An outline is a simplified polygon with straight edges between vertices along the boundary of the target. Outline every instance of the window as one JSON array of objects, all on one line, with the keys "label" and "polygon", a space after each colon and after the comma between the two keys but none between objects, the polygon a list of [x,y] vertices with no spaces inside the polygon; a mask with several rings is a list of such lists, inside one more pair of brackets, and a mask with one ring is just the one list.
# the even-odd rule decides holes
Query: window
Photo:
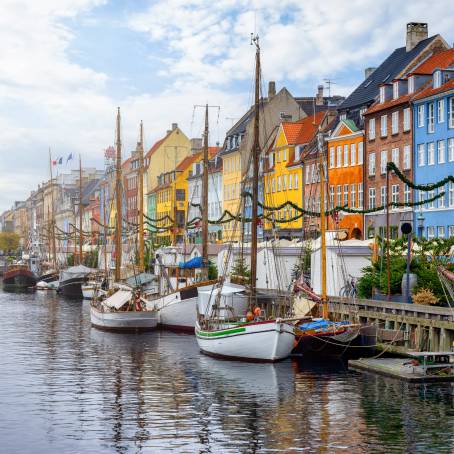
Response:
[{"label": "window", "polygon": [[433,79],[433,88],[439,88],[441,85],[441,71],[437,70],[439,71],[435,71]]},{"label": "window", "polygon": [[440,123],[444,122],[444,101],[445,100],[441,99],[437,101],[437,119],[438,123]]},{"label": "window", "polygon": [[409,131],[410,129],[410,108],[405,108],[403,111],[403,116],[404,114],[403,121],[403,130],[405,131]]},{"label": "window", "polygon": [[[309,173],[310,175],[310,167],[307,163],[306,166],[306,171],[305,180],[305,184],[310,184]],[[295,188],[296,190],[296,187]]]},{"label": "window", "polygon": [[277,178],[277,190],[278,192],[281,191],[281,178],[279,175]]},{"label": "window", "polygon": [[280,151],[277,151],[276,156],[276,162],[279,163],[280,163],[281,158],[280,157]]},{"label": "window", "polygon": [[449,237],[453,237],[454,235],[454,225],[449,225],[448,228],[448,233]]},{"label": "window", "polygon": [[427,164],[430,165],[434,165],[435,163],[435,151],[434,142],[431,142],[427,144]]},{"label": "window", "polygon": [[443,226],[438,226],[437,229],[437,237],[440,238],[445,238],[445,227]]},{"label": "window", "polygon": [[269,168],[272,168],[274,164],[274,153],[270,153],[269,158]]},{"label": "window", "polygon": [[454,138],[449,138],[448,141],[448,159],[450,162],[454,161]]},{"label": "window", "polygon": [[418,166],[420,167],[425,165],[425,144],[418,144]]},{"label": "window", "polygon": [[445,144],[444,140],[441,140],[437,142],[438,159],[438,163],[440,164],[445,163]]},{"label": "window", "polygon": [[392,113],[392,134],[397,134],[399,131],[398,123],[399,119],[399,113],[400,112],[396,111]]},{"label": "window", "polygon": [[375,188],[369,188],[369,209],[374,209],[375,207]]},{"label": "window", "polygon": [[344,184],[343,189],[343,204],[344,206],[348,206],[348,192],[349,186],[348,184]]},{"label": "window", "polygon": [[423,127],[424,125],[424,105],[422,104],[420,105],[419,105],[417,109],[418,123],[418,127]]},{"label": "window", "polygon": [[341,207],[342,197],[341,185],[337,185],[337,198],[336,205]]},{"label": "window", "polygon": [[433,133],[434,131],[434,104],[433,102],[428,104],[428,131],[429,133]]},{"label": "window", "polygon": [[[444,208],[445,206],[445,195],[443,195],[438,198],[438,208]],[[441,194],[445,191],[445,188],[444,187],[440,187],[438,190],[438,194],[440,195]]]},{"label": "window", "polygon": [[448,127],[450,128],[454,128],[454,97],[452,97],[448,99]]},{"label": "window", "polygon": [[298,189],[298,174],[295,174],[294,181],[294,189]]},{"label": "window", "polygon": [[382,207],[385,207],[387,203],[386,188],[386,186],[382,186],[380,189],[380,203]]},{"label": "window", "polygon": [[289,174],[288,187],[289,190],[292,190],[293,188],[293,174],[291,174],[293,173]]},{"label": "window", "polygon": [[363,164],[364,146],[363,142],[359,142],[361,143],[358,143],[358,165],[362,165]]},{"label": "window", "polygon": [[185,190],[183,189],[176,189],[175,194],[176,200],[179,201],[184,201],[185,199]]},{"label": "window", "polygon": [[399,85],[398,87],[399,82],[397,81],[393,83],[393,99],[397,99],[399,96]]},{"label": "window", "polygon": [[287,151],[285,148],[283,151],[283,155],[282,162],[286,162],[287,158]]},{"label": "window", "polygon": [[375,138],[375,118],[371,118],[369,121],[369,140],[374,140]]},{"label": "window", "polygon": [[405,170],[409,170],[411,167],[411,152],[410,145],[405,145],[404,148],[403,165],[403,169]]},{"label": "window", "polygon": [[344,145],[344,159],[343,166],[346,167],[348,166],[349,159],[348,158],[349,147],[348,145]]},{"label": "window", "polygon": [[411,191],[410,187],[406,184],[404,186],[404,203],[408,204],[409,203],[411,202]]},{"label": "window", "polygon": [[335,149],[334,147],[330,147],[330,155],[329,164],[329,168],[334,168],[335,166]]},{"label": "window", "polygon": [[350,163],[352,166],[356,165],[356,144],[354,143],[352,143],[350,147]]},{"label": "window", "polygon": [[435,236],[435,227],[433,226],[428,226],[427,229],[427,239],[433,239]]},{"label": "window", "polygon": [[366,111],[367,111],[367,107],[361,107],[360,110],[360,117],[362,120]]},{"label": "window", "polygon": [[380,103],[384,103],[385,101],[385,86],[381,86],[379,91],[379,95]]},{"label": "window", "polygon": [[358,208],[361,209],[363,208],[363,183],[359,183],[358,186]]},{"label": "window", "polygon": [[374,176],[375,174],[375,153],[373,152],[369,154],[369,176]]},{"label": "window", "polygon": [[414,76],[411,76],[408,80],[408,91],[410,94],[414,92],[415,90],[415,80]]},{"label": "window", "polygon": [[350,189],[350,207],[352,208],[356,208],[356,186],[355,184],[351,184]]},{"label": "window", "polygon": [[449,182],[448,197],[448,199],[449,207],[454,207],[454,184],[453,182]]},{"label": "window", "polygon": [[392,161],[398,168],[399,166],[399,148],[393,148],[392,151]]},{"label": "window", "polygon": [[382,150],[380,154],[380,172],[381,174],[385,174],[386,173],[387,157],[387,152],[386,150]]},{"label": "window", "polygon": [[274,193],[276,190],[275,179],[273,176],[272,181],[272,192]]},{"label": "window", "polygon": [[[428,191],[427,196],[428,199],[432,199],[435,195],[435,191],[433,189],[432,191]],[[434,209],[435,205],[434,201],[433,200],[428,203],[428,208],[430,209]]]},{"label": "window", "polygon": [[287,185],[287,175],[283,175],[282,178],[282,190],[284,191],[288,188],[286,187]]},{"label": "window", "polygon": [[383,115],[382,117],[381,115],[381,137],[383,137],[387,136],[387,115]]},{"label": "window", "polygon": [[396,204],[399,203],[399,185],[392,185],[391,190],[391,199],[392,203]]},{"label": "window", "polygon": [[341,146],[337,146],[337,160],[336,167],[341,167],[342,165],[342,148]]},{"label": "window", "polygon": [[330,207],[333,208],[334,206],[334,187],[332,184],[330,187]]}]

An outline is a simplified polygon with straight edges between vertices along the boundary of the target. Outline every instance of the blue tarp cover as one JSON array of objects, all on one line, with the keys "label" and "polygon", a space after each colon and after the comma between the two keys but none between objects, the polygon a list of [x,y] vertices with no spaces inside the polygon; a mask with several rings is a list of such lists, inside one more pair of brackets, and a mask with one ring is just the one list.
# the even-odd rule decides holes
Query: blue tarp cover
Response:
[{"label": "blue tarp cover", "polygon": [[203,263],[203,258],[201,257],[194,257],[194,258],[186,262],[180,262],[179,264],[179,268],[200,268],[205,266]]},{"label": "blue tarp cover", "polygon": [[299,324],[299,329],[303,331],[310,330],[326,330],[335,325],[337,326],[345,324],[349,324],[349,322],[348,321],[340,322],[334,322],[330,320],[322,319],[315,319],[311,322],[304,323],[300,325]]}]

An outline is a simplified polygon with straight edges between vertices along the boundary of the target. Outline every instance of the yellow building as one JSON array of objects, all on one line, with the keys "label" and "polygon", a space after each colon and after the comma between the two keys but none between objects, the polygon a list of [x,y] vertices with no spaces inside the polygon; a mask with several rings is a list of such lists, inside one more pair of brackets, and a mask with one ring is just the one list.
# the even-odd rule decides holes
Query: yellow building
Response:
[{"label": "yellow building", "polygon": [[[159,183],[152,192],[155,196],[156,200],[156,219],[167,218],[161,222],[156,224],[163,229],[156,234],[161,242],[172,244],[182,243],[184,240],[187,218],[188,204],[188,177],[194,163],[200,162],[203,158],[203,153],[198,153],[187,156],[178,164],[174,170],[160,174],[157,179]],[[169,219],[170,218],[176,222],[172,223]]]},{"label": "yellow building", "polygon": [[[296,122],[282,122],[279,127],[273,147],[268,154],[268,158],[265,162],[264,173],[264,204],[271,207],[277,207],[287,202],[291,202],[300,207],[304,207],[304,195],[302,168],[301,162],[306,145],[310,142],[324,116],[324,112],[319,112],[315,116],[307,117]],[[269,211],[264,214],[273,217],[274,222],[264,221],[265,232],[271,233],[273,229],[280,236],[287,236],[302,235],[303,221],[301,217],[293,221],[289,220],[299,215],[298,211],[289,205],[277,211]]]}]

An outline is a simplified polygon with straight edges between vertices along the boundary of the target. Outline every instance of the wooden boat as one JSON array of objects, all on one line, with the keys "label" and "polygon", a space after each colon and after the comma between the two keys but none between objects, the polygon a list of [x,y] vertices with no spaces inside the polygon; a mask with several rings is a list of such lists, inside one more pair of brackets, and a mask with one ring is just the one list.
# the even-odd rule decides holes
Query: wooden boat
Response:
[{"label": "wooden boat", "polygon": [[29,288],[34,288],[37,282],[37,278],[35,274],[29,269],[27,265],[22,265],[18,264],[7,267],[6,271],[4,271],[3,278],[3,288],[6,290],[21,290]]},{"label": "wooden boat", "polygon": [[62,294],[63,296],[71,298],[83,298],[82,287],[89,279],[89,276],[96,271],[92,269],[82,265],[78,265],[64,270],[60,274],[58,292]]},{"label": "wooden boat", "polygon": [[156,310],[152,309],[147,309],[147,301],[140,297],[140,291],[136,292],[124,286],[123,286],[114,293],[103,300],[93,301],[90,306],[90,316],[92,325],[99,329],[114,331],[132,332],[153,330],[157,327],[158,321],[158,314]]},{"label": "wooden boat", "polygon": [[253,173],[251,189],[252,197],[251,248],[251,267],[250,288],[241,296],[250,310],[244,315],[236,312],[233,304],[229,304],[229,300],[235,298],[239,292],[234,290],[223,289],[223,283],[209,295],[209,302],[204,309],[199,311],[195,332],[200,351],[208,355],[221,358],[259,362],[272,362],[282,360],[289,356],[294,344],[295,335],[294,326],[287,317],[291,314],[291,306],[284,301],[278,301],[274,298],[261,298],[257,293],[256,285],[257,269],[258,216],[259,168],[260,146],[259,140],[260,66],[260,50],[258,37],[253,37],[252,42],[256,47],[255,101],[254,116],[254,132],[252,148],[252,169]]}]

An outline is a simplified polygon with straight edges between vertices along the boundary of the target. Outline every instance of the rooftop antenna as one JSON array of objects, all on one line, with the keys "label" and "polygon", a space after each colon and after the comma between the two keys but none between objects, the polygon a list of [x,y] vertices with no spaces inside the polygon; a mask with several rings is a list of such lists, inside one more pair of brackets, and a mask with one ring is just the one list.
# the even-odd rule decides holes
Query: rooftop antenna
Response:
[{"label": "rooftop antenna", "polygon": [[225,120],[230,120],[231,122],[231,126],[229,127],[233,127],[234,123],[238,120],[239,120],[239,117],[225,117]]},{"label": "rooftop antenna", "polygon": [[328,92],[328,96],[330,99],[331,95],[331,85],[333,85],[338,84],[334,81],[337,79],[326,78],[324,79],[323,79],[326,85]]}]

